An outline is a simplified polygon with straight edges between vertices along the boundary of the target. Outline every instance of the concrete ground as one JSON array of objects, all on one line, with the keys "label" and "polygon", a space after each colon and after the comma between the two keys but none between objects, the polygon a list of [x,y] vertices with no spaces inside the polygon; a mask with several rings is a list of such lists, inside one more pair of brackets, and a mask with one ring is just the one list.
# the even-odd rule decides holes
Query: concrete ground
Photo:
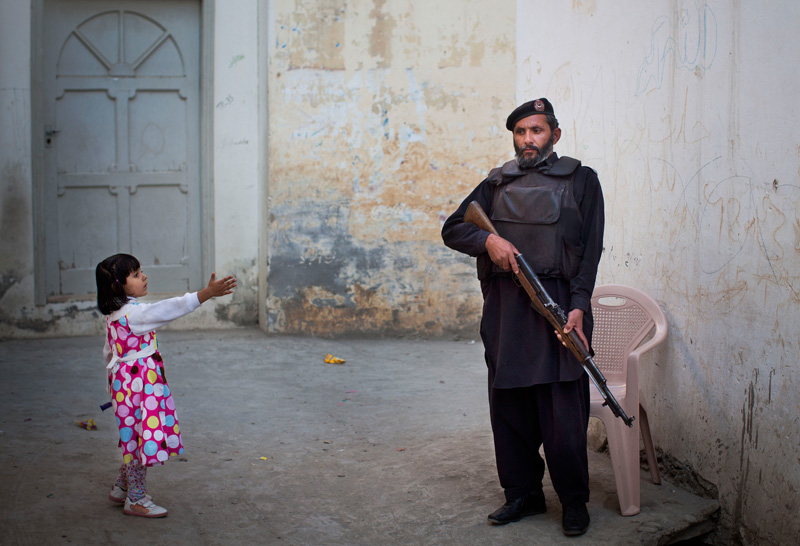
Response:
[{"label": "concrete ground", "polygon": [[[0,342],[0,545],[188,544],[369,545],[447,544],[470,545],[567,544],[650,545],[675,543],[709,530],[718,503],[692,495],[666,482],[654,487],[643,472],[640,515],[620,517],[610,460],[605,453],[590,452],[592,524],[586,536],[567,539],[560,529],[561,510],[549,481],[545,486],[549,512],[504,526],[488,525],[486,516],[504,502],[495,471],[486,395],[481,342],[379,339],[345,340],[268,336],[257,330],[198,332],[165,331],[159,335],[169,382],[175,397],[186,453],[148,471],[148,490],[157,503],[169,509],[169,517],[157,521],[128,516],[106,499],[121,460],[116,444],[118,438],[112,411],[100,412],[99,405],[106,401],[100,337]],[[93,417],[99,429],[89,432],[75,423]],[[326,352],[347,360],[343,365],[323,363]]]}]

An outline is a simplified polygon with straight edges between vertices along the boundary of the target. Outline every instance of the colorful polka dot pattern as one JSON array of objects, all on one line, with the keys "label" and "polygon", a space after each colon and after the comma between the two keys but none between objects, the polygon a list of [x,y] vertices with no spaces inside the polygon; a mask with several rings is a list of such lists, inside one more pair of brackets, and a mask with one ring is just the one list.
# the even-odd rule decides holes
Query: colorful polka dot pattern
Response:
[{"label": "colorful polka dot pattern", "polygon": [[[147,466],[162,464],[170,457],[184,452],[173,398],[167,383],[160,354],[156,351],[153,355],[128,362],[121,361],[117,372],[111,378],[112,401],[118,424],[124,464],[137,460]],[[117,321],[109,321],[108,328],[109,344],[122,357],[129,353],[135,353],[157,343],[155,332],[139,336],[133,334],[127,324],[127,317],[122,317]]]}]

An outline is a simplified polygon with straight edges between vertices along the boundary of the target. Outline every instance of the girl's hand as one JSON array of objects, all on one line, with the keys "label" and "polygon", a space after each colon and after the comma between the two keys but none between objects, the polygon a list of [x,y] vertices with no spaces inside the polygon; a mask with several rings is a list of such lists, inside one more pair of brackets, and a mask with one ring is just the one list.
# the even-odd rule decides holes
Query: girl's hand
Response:
[{"label": "girl's hand", "polygon": [[199,300],[201,304],[212,298],[231,294],[236,286],[236,279],[232,276],[228,276],[220,280],[216,280],[215,273],[212,273],[208,285],[197,293]]}]

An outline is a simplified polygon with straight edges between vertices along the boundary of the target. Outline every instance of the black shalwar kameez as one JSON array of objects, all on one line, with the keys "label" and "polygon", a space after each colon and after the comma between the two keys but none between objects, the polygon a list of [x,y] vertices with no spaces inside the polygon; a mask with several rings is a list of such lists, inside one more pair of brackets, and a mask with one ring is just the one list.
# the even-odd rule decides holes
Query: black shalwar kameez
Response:
[{"label": "black shalwar kameez", "polygon": [[[484,301],[480,330],[488,372],[489,403],[499,478],[508,502],[541,488],[545,468],[538,449],[543,445],[552,482],[562,504],[577,500],[586,503],[589,499],[588,479],[587,432],[589,413],[589,379],[578,362],[558,340],[548,322],[532,308],[529,298],[510,273],[497,272],[484,248],[489,233],[463,220],[467,207],[473,200],[478,202],[491,219],[498,178],[512,179],[526,174],[512,161],[489,174],[444,223],[441,236],[448,247],[478,258],[478,273]],[[604,205],[601,187],[596,173],[590,168],[579,166],[573,176],[573,192],[581,217],[580,235],[584,253],[576,274],[571,279],[555,276],[541,278],[542,283],[554,301],[567,313],[574,309],[584,310],[584,332],[590,342],[592,333],[591,296],[603,247]],[[556,153],[534,168],[546,176],[559,159]]]}]

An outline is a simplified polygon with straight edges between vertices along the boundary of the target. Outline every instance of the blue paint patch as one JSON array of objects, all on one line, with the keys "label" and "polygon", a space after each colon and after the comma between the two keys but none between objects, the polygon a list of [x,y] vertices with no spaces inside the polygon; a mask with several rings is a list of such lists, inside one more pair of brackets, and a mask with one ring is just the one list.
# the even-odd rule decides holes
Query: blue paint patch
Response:
[{"label": "blue paint patch", "polygon": [[[276,222],[283,227],[280,233],[276,233],[272,242],[274,253],[270,261],[270,272],[267,280],[273,296],[280,298],[295,298],[308,287],[319,287],[342,299],[346,307],[355,307],[351,286],[369,277],[370,272],[384,268],[387,249],[383,246],[376,248],[365,248],[356,244],[353,238],[347,231],[347,220],[348,210],[339,205],[323,202],[311,202],[297,207],[288,207],[276,214]],[[326,301],[323,305],[332,304]]]}]

